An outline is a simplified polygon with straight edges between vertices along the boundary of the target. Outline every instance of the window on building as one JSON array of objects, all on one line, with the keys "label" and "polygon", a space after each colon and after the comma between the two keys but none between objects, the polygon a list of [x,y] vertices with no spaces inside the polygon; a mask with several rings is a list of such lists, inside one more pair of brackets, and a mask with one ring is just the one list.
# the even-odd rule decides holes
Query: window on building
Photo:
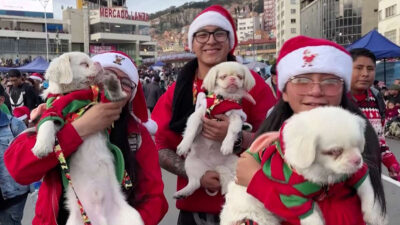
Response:
[{"label": "window on building", "polygon": [[291,14],[296,14],[296,9],[291,9]]},{"label": "window on building", "polygon": [[385,18],[390,17],[396,15],[396,5],[396,4],[389,7],[388,6],[385,10]]},{"label": "window on building", "polygon": [[388,31],[384,33],[384,36],[391,41],[395,43],[396,43],[396,29],[395,29]]},{"label": "window on building", "polygon": [[291,33],[294,34],[296,33],[296,28],[291,28]]},{"label": "window on building", "polygon": [[292,4],[296,4],[297,0],[291,0],[290,3]]},{"label": "window on building", "polygon": [[296,23],[296,19],[291,19],[291,24],[295,24]]}]

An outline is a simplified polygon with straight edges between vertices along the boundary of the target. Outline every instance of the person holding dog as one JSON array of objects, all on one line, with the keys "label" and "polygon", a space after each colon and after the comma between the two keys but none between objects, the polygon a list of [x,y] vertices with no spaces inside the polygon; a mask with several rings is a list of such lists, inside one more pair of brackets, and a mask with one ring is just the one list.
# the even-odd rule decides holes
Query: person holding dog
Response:
[{"label": "person holding dog", "polygon": [[[98,103],[87,110],[82,116],[70,123],[66,123],[57,134],[57,139],[66,158],[75,152],[82,143],[84,138],[92,134],[103,130],[112,126],[109,138],[112,143],[121,149],[126,172],[133,186],[124,186],[123,190],[128,203],[138,211],[145,225],[157,225],[168,210],[168,204],[163,193],[163,185],[157,152],[149,131],[154,132],[156,124],[151,122],[148,118],[143,92],[140,85],[137,70],[131,58],[123,52],[109,52],[97,55],[92,59],[99,62],[105,70],[116,75],[120,81],[123,91],[128,95],[126,99],[118,102]],[[46,225],[65,224],[69,214],[65,206],[65,192],[61,179],[61,172],[58,160],[54,153],[40,159],[33,155],[31,150],[36,141],[36,133],[34,129],[17,137],[5,153],[5,163],[12,177],[21,184],[27,184],[43,178],[43,182],[40,188],[33,221],[34,225]],[[40,112],[35,115],[40,116]]]},{"label": "person holding dog", "polygon": [[[252,146],[253,153],[264,149],[277,140],[280,135],[275,133],[281,128],[284,122],[294,114],[325,106],[339,106],[351,112],[364,118],[363,113],[346,96],[351,87],[352,67],[352,59],[350,55],[344,48],[337,44],[327,40],[310,38],[305,36],[297,36],[285,42],[280,52],[277,62],[279,100],[270,114],[261,126],[258,132],[259,136]],[[354,190],[349,189],[345,195],[329,192],[329,187],[320,197],[317,202],[327,224],[339,224],[343,225],[366,224],[363,220],[360,201]],[[267,178],[262,168],[265,164],[261,165],[252,154],[245,152],[238,161],[236,183],[247,187],[247,192],[266,205],[275,203],[269,201],[268,193],[263,188],[266,184]],[[382,183],[380,166],[381,158],[378,139],[372,126],[366,118],[367,125],[365,135],[366,143],[363,154],[364,160],[368,166],[376,201],[380,204],[382,215],[386,213],[386,206]],[[300,204],[296,209],[303,212],[310,209],[300,208]],[[282,224],[298,224],[296,223],[286,223]],[[332,65],[332,61],[337,62]]]},{"label": "person holding dog", "polygon": [[[197,95],[201,91],[202,81],[212,67],[222,62],[235,61],[233,53],[237,43],[236,31],[232,17],[226,9],[218,5],[214,5],[205,9],[197,15],[189,27],[188,38],[189,49],[196,54],[196,58],[185,65],[181,70],[175,83],[161,96],[152,113],[152,117],[157,123],[159,128],[155,136],[156,147],[159,151],[160,165],[168,171],[178,176],[177,190],[183,188],[188,183],[184,165],[184,159],[176,155],[176,148],[182,139],[182,134],[185,128],[188,117],[194,112]],[[201,179],[201,188],[187,198],[177,200],[176,206],[180,211],[178,225],[213,224],[219,224],[219,215],[224,199],[220,192],[220,185],[218,173],[214,171],[207,171]],[[260,76],[253,71],[252,73],[257,85],[249,93],[256,101],[255,105],[243,99],[243,109],[247,116],[247,122],[252,125],[253,130],[257,130],[264,119],[269,108],[275,104],[272,93]],[[203,126],[202,135],[210,139],[222,142],[226,135],[229,122],[225,115],[216,115],[217,120],[203,118]],[[250,132],[242,131],[236,143],[237,151],[247,147],[254,137]],[[209,196],[206,191],[219,193],[215,196]]]},{"label": "person holding dog", "polygon": [[350,50],[350,53],[353,59],[353,68],[351,88],[351,93],[349,97],[360,109],[368,119],[374,128],[377,134],[379,139],[382,162],[389,171],[389,176],[395,180],[400,181],[400,165],[394,154],[390,150],[386,143],[384,132],[386,106],[383,97],[378,90],[373,87],[372,86],[375,77],[376,57],[372,52],[364,48],[358,48]]}]

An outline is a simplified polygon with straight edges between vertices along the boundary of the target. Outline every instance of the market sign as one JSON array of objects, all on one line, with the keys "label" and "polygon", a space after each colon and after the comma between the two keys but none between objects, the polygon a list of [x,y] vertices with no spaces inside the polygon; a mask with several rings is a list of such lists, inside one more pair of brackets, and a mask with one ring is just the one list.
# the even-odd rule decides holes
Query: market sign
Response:
[{"label": "market sign", "polygon": [[147,13],[141,12],[135,12],[129,11],[123,8],[100,8],[100,17],[113,18],[117,18],[130,20],[147,21],[149,20],[149,16]]},{"label": "market sign", "polygon": [[111,51],[116,51],[116,47],[113,45],[90,45],[89,48],[89,52],[92,54],[98,54]]}]

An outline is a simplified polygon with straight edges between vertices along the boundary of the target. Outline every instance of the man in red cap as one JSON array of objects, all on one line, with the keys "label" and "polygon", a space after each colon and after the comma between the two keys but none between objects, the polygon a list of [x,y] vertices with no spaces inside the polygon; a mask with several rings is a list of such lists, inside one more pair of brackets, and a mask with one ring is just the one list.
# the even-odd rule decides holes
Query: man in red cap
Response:
[{"label": "man in red cap", "polygon": [[[159,152],[160,163],[161,167],[178,176],[177,190],[183,188],[188,183],[184,165],[185,160],[176,154],[176,148],[182,139],[182,134],[185,128],[188,117],[194,112],[197,93],[205,91],[201,89],[202,83],[210,68],[222,62],[235,60],[233,53],[237,43],[236,29],[232,18],[229,12],[219,5],[214,5],[205,9],[194,19],[189,28],[188,35],[188,41],[189,49],[196,54],[196,58],[185,65],[180,72],[176,81],[158,101],[152,113],[152,118],[157,122],[158,130],[155,136],[156,145]],[[201,188],[187,198],[177,200],[176,206],[180,211],[178,224],[219,224],[219,214],[225,198],[219,192],[220,188],[219,175],[214,171],[207,171],[201,179]],[[256,106],[244,99],[242,106],[244,111],[247,115],[247,122],[253,126],[253,132],[257,130],[261,123],[265,118],[267,112],[275,103],[273,95],[261,77],[252,70],[257,85],[249,92],[256,101]],[[202,135],[210,139],[222,142],[226,135],[230,119],[223,115],[216,115],[217,120],[204,118]],[[247,147],[254,137],[250,132],[242,131],[235,145],[237,152]],[[211,192],[218,192],[217,196],[209,196],[206,191]]]}]

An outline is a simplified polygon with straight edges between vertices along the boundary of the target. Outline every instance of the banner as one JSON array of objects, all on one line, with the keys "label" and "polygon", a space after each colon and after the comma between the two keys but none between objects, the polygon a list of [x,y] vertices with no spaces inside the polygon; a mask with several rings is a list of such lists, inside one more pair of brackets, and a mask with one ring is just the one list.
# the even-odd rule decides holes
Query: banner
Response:
[{"label": "banner", "polygon": [[90,54],[98,54],[110,51],[116,51],[116,47],[113,45],[91,45],[90,44],[89,49]]}]

